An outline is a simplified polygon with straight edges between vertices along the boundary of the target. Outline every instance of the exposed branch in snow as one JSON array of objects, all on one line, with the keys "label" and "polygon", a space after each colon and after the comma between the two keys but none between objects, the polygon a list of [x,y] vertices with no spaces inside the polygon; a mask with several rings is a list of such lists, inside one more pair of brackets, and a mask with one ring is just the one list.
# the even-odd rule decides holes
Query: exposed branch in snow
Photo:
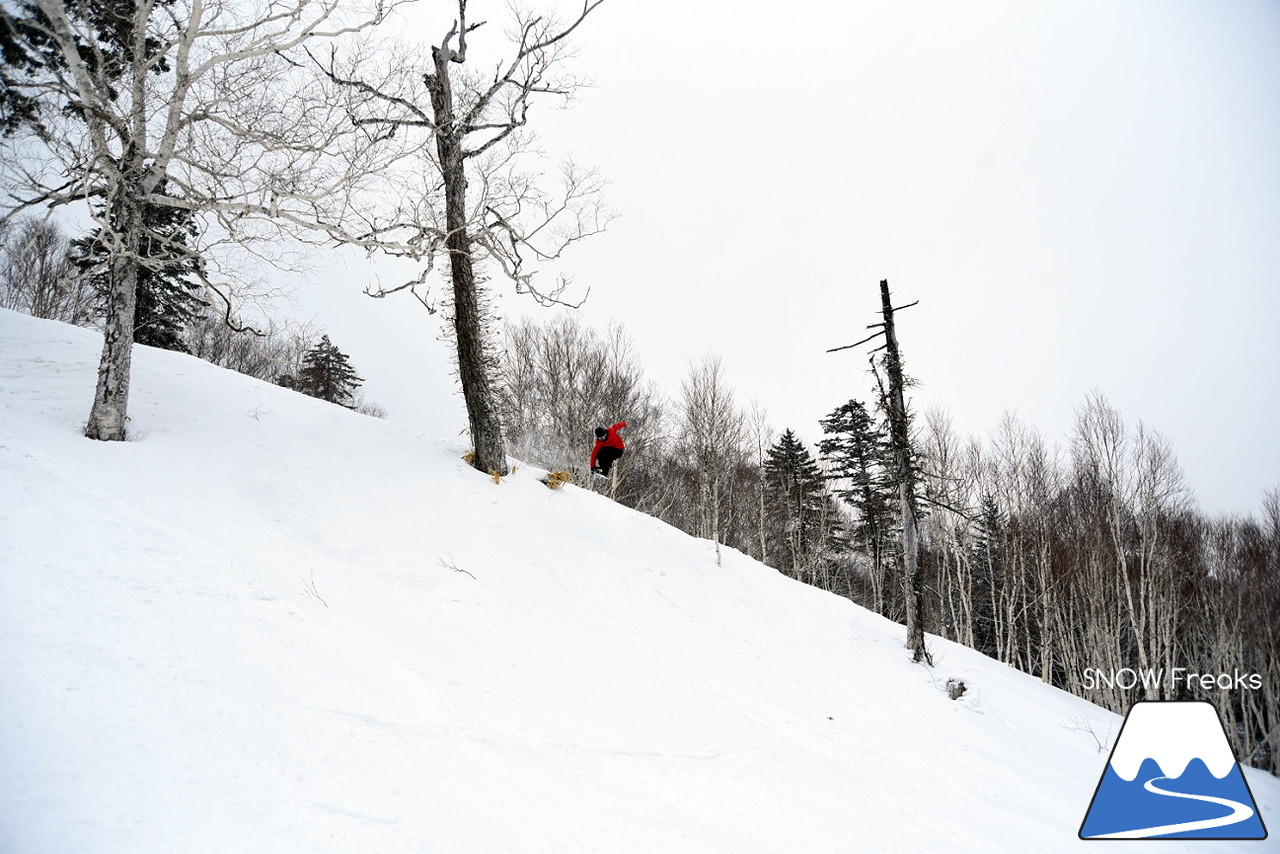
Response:
[{"label": "exposed branch in snow", "polygon": [[[457,573],[465,574],[474,579],[477,578],[470,572],[457,566],[455,561],[452,555],[447,554],[438,558],[440,565]],[[448,558],[447,562],[444,558]]]},{"label": "exposed branch in snow", "polygon": [[328,607],[327,603],[319,594],[315,584],[314,571],[312,571],[309,578],[305,577],[301,577],[304,587],[304,593],[320,602],[324,607]]}]

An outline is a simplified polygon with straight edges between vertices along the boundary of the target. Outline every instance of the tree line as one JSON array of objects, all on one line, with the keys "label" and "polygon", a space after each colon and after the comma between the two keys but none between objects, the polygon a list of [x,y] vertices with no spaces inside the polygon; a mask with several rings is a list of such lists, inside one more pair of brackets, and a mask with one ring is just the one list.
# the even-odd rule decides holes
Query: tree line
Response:
[{"label": "tree line", "polygon": [[[257,330],[237,326],[201,296],[204,290],[181,264],[152,268],[139,276],[133,331],[134,343],[191,354],[217,365],[376,417],[385,416],[385,410],[359,392],[363,381],[350,362],[350,357],[310,324],[288,323]],[[0,307],[81,326],[100,326],[105,316],[108,286],[100,264],[104,252],[95,235],[70,240],[56,222],[30,217],[0,224]]]},{"label": "tree line", "polygon": [[[477,469],[496,476],[507,472],[507,446],[496,411],[492,348],[485,321],[486,282],[495,275],[541,303],[558,303],[570,284],[563,277],[544,285],[534,269],[557,263],[569,246],[604,229],[612,215],[600,202],[601,178],[570,160],[550,171],[529,122],[535,106],[570,102],[583,83],[567,67],[573,36],[604,0],[583,0],[580,10],[564,17],[509,4],[501,37],[477,52],[474,34],[488,23],[458,0],[436,21],[436,41],[411,41],[401,13],[410,0],[20,0],[0,7],[0,222],[12,223],[26,211],[85,210],[96,225],[86,259],[104,297],[102,354],[85,436],[104,441],[124,440],[135,326],[148,315],[138,301],[159,293],[147,280],[165,271],[182,271],[219,303],[228,324],[261,264],[292,270],[298,244],[349,246],[409,261],[415,270],[401,284],[366,288],[375,298],[406,291],[430,311],[447,308]],[[170,291],[170,314],[190,294]]]},{"label": "tree line", "polygon": [[[1068,446],[1055,448],[1033,429],[1008,415],[989,438],[961,437],[941,412],[912,421],[921,491],[920,558],[927,628],[1120,713],[1137,699],[1211,699],[1222,712],[1240,760],[1276,773],[1280,767],[1280,543],[1280,489],[1267,492],[1260,517],[1213,517],[1198,510],[1169,445],[1145,425],[1130,426],[1106,400],[1095,393],[1080,403]],[[648,380],[623,328],[614,325],[601,334],[567,313],[545,322],[511,321],[503,337],[501,414],[517,456],[542,467],[568,470],[595,489],[585,469],[594,424],[628,421],[628,449],[607,488],[615,499],[722,547],[737,549],[803,582],[837,593],[900,623],[906,616],[903,546],[884,405],[877,387],[863,400],[838,401],[811,433],[772,429],[760,408],[740,403],[718,358],[694,362],[676,394],[666,395]],[[1175,678],[1187,674],[1260,674],[1258,687],[1237,684],[1227,690]],[[1091,668],[1115,674],[1127,668],[1160,672],[1150,684],[1084,679]]]}]

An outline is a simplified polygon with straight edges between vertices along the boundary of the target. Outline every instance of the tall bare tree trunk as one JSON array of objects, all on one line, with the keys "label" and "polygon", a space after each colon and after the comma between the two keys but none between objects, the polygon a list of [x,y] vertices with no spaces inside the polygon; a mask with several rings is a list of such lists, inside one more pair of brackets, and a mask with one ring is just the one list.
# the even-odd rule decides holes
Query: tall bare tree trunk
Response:
[{"label": "tall bare tree trunk", "polygon": [[915,506],[915,477],[910,449],[910,440],[903,387],[904,383],[891,303],[887,280],[881,280],[880,285],[886,342],[886,369],[889,376],[889,408],[891,437],[898,473],[898,487],[903,530],[906,613],[907,621],[907,645],[912,651],[914,661],[929,661],[924,639],[924,599],[923,582],[919,568],[917,516]]},{"label": "tall bare tree trunk", "polygon": [[437,149],[445,187],[446,239],[454,301],[454,323],[460,378],[474,450],[472,465],[482,472],[507,475],[508,467],[496,397],[490,380],[481,303],[473,264],[471,235],[467,231],[466,179],[462,137],[455,120],[449,64],[457,53],[436,47],[433,51],[435,74],[426,76],[435,119]]}]

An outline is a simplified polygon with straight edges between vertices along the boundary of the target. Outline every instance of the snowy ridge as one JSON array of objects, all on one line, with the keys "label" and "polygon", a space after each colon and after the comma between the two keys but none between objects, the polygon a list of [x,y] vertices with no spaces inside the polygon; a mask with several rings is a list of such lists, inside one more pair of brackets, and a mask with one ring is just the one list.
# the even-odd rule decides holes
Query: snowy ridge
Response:
[{"label": "snowy ridge", "polygon": [[[0,311],[0,850],[8,854],[351,854],[493,854],[644,854],[1058,851],[1077,850],[1076,833],[1107,759],[1096,740],[1115,737],[1121,718],[971,651],[932,637],[933,670],[909,663],[902,627],[728,550],[718,567],[712,545],[573,486],[552,493],[527,466],[496,485],[461,462],[464,446],[360,415],[172,353],[135,347],[129,443],[92,443],[80,434],[94,388],[101,338],[92,332]],[[1262,814],[1280,809],[1280,780],[1245,769]],[[970,687],[961,701],[948,700],[944,685],[954,675]],[[1194,842],[1188,853],[1229,849]]]},{"label": "snowy ridge", "polygon": [[1124,781],[1134,781],[1144,760],[1153,759],[1166,777],[1180,778],[1189,763],[1196,758],[1201,759],[1215,778],[1221,779],[1231,772],[1236,763],[1216,712],[1210,704],[1198,702],[1147,702],[1133,706],[1109,764]]}]

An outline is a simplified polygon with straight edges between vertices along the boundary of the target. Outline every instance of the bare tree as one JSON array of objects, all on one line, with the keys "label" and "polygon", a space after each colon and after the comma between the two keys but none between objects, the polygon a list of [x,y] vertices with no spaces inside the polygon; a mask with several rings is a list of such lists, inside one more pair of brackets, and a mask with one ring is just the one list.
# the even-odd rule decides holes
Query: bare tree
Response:
[{"label": "bare tree", "polygon": [[[1078,480],[1088,485],[1097,503],[1097,517],[1108,540],[1107,565],[1128,626],[1138,664],[1143,670],[1160,665],[1172,670],[1178,617],[1174,599],[1179,580],[1166,549],[1169,520],[1189,508],[1182,475],[1166,442],[1142,425],[1130,434],[1119,413],[1095,392],[1078,411],[1073,447]],[[1146,698],[1157,699],[1160,686],[1145,686]]]},{"label": "bare tree", "polygon": [[[980,650],[976,627],[983,622],[982,579],[972,560],[973,535],[969,518],[951,508],[973,503],[972,467],[973,458],[966,458],[947,414],[940,410],[930,410],[925,417],[926,430],[923,445],[924,454],[930,463],[925,478],[926,495],[945,485],[950,501],[921,523],[923,539],[943,545],[938,563],[938,596],[941,621],[940,631],[946,636]],[[874,584],[873,593],[879,592]]]},{"label": "bare tree", "polygon": [[[256,231],[252,223],[276,216],[298,222],[324,199],[335,177],[348,182],[351,174],[324,167],[334,137],[349,132],[311,99],[298,97],[280,55],[312,39],[337,37],[378,23],[396,0],[371,0],[369,8],[356,12],[339,0],[123,0],[27,0],[16,17],[4,8],[5,22],[19,34],[32,60],[8,82],[40,107],[37,115],[9,138],[0,173],[9,214],[36,206],[55,207],[87,200],[108,257],[109,289],[97,389],[85,432],[91,439],[122,440],[125,433],[138,270],[172,263],[165,252],[208,254],[218,242],[241,251],[273,236],[271,225]],[[207,228],[203,245],[180,245],[146,229],[143,215],[149,206],[186,208],[217,218],[221,229]]]},{"label": "bare tree", "polygon": [[57,223],[46,219],[32,217],[17,221],[0,236],[0,305],[39,317],[83,325],[91,321],[96,314],[94,293],[83,278],[77,275],[69,254],[69,242]]},{"label": "bare tree", "polygon": [[773,444],[775,432],[769,424],[767,410],[757,401],[753,400],[747,417],[744,423],[744,434],[752,454],[752,464],[756,473],[755,482],[755,530],[759,553],[759,561],[768,564],[769,556],[767,545],[767,516],[766,483],[763,474],[768,448]]},{"label": "bare tree", "polygon": [[187,328],[185,340],[190,354],[216,365],[272,383],[288,384],[288,378],[297,377],[302,367],[304,354],[320,332],[310,323],[272,324],[261,330],[237,330],[226,323],[223,314],[207,309]]},{"label": "bare tree", "polygon": [[[1132,429],[1102,396],[1094,392],[1079,407],[1069,456],[1063,457],[1031,429],[1007,415],[986,443],[970,440],[963,451],[936,417],[930,417],[923,472],[929,496],[951,487],[953,506],[978,506],[977,514],[959,514],[937,502],[921,527],[921,548],[941,575],[930,606],[945,617],[942,627],[949,635],[1052,683],[1119,712],[1137,698],[1212,698],[1222,714],[1229,737],[1242,760],[1273,770],[1280,766],[1280,696],[1275,687],[1280,669],[1280,635],[1273,631],[1280,604],[1280,496],[1272,492],[1264,499],[1263,518],[1237,517],[1210,519],[1197,514],[1169,444],[1141,423]],[[1183,670],[1201,674],[1258,674],[1246,690],[1222,691],[1217,683],[1177,683],[1174,674]]]},{"label": "bare tree", "polygon": [[633,491],[631,470],[649,466],[662,434],[663,405],[653,385],[647,381],[625,330],[613,324],[602,334],[583,325],[575,313],[565,313],[543,324],[528,319],[508,324],[505,332],[499,410],[516,457],[541,466],[585,473],[593,425],[628,421],[627,453],[609,483],[614,496],[632,506],[649,503],[642,497],[645,485],[653,485],[647,476]]},{"label": "bare tree", "polygon": [[469,37],[486,22],[469,21],[467,0],[457,0],[457,18],[427,58],[387,67],[370,51],[339,61],[336,51],[324,59],[311,57],[332,84],[346,91],[353,125],[381,133],[385,139],[429,138],[433,144],[414,150],[419,177],[404,176],[418,191],[399,193],[405,204],[373,214],[352,211],[342,227],[352,242],[424,263],[420,274],[402,285],[369,290],[376,297],[407,289],[432,311],[439,305],[430,289],[437,262],[445,266],[461,384],[474,448],[473,465],[484,472],[502,474],[507,471],[506,445],[499,413],[483,299],[484,267],[494,266],[522,292],[546,304],[558,303],[568,283],[564,278],[548,289],[534,284],[535,265],[557,261],[568,246],[603,229],[610,216],[600,205],[601,178],[568,162],[562,170],[560,185],[552,190],[538,174],[542,167],[525,165],[536,152],[528,126],[533,105],[543,98],[569,99],[582,84],[564,71],[571,35],[604,0],[588,0],[568,23],[513,6],[510,49],[485,72],[470,72]]},{"label": "bare tree", "polygon": [[715,541],[718,563],[721,558],[721,544],[724,540],[723,511],[731,474],[745,455],[745,417],[727,383],[719,357],[708,356],[690,367],[689,375],[681,386],[680,416],[681,420],[680,443],[695,469],[697,485],[697,535]]}]

